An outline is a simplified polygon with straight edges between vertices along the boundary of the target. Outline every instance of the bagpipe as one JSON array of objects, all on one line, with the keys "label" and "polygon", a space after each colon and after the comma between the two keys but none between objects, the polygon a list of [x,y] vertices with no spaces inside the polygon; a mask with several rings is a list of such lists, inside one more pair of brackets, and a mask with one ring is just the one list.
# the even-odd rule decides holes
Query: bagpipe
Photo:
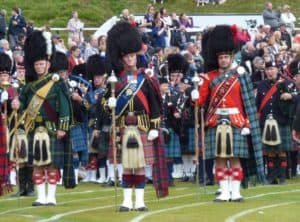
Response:
[{"label": "bagpipe", "polygon": [[73,75],[70,75],[68,80],[67,81],[69,87],[69,91],[71,95],[73,92],[77,92],[81,97],[84,97],[91,89],[92,91],[92,83],[90,79],[90,81],[85,79],[82,74],[77,75],[71,74]]}]

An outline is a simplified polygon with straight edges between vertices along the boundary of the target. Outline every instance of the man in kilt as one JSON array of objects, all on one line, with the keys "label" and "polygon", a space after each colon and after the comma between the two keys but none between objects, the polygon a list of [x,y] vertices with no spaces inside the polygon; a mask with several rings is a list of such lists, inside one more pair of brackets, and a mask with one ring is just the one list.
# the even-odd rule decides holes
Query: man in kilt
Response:
[{"label": "man in kilt", "polygon": [[295,81],[295,86],[296,84],[297,91],[293,96],[293,98],[295,102],[294,116],[292,130],[293,148],[291,154],[291,174],[292,178],[297,176],[297,167],[299,159],[298,156],[299,156],[300,146],[300,93],[299,95],[300,89],[300,60],[294,60],[290,65],[290,69],[291,75]]},{"label": "man in kilt", "polygon": [[[29,163],[33,164],[34,168],[33,175],[33,180],[36,186],[37,194],[37,200],[32,203],[33,206],[56,205],[56,185],[60,178],[59,168],[63,161],[64,169],[64,185],[67,189],[75,187],[74,178],[74,173],[72,165],[72,155],[70,147],[63,149],[57,145],[57,140],[67,138],[71,116],[71,104],[66,86],[63,80],[56,74],[49,72],[51,61],[55,55],[54,48],[51,41],[51,34],[48,32],[35,31],[26,39],[25,48],[26,85],[22,89],[19,100],[15,99],[12,103],[13,109],[20,109],[22,114],[19,121],[24,123],[25,132],[28,134],[29,144]],[[46,192],[46,182],[48,185],[48,192]]]},{"label": "man in kilt", "polygon": [[7,54],[1,52],[0,57],[0,68],[1,94],[0,98],[1,107],[0,128],[0,196],[1,196],[11,191],[11,187],[9,181],[9,167],[7,155],[8,148],[7,145],[8,141],[7,140],[7,123],[4,121],[7,121],[7,117],[5,117],[5,113],[3,112],[5,108],[5,105],[7,109],[7,105],[8,97],[7,89],[3,87],[2,82],[2,80],[6,78],[9,79],[12,67],[12,63],[11,60]]},{"label": "man in kilt", "polygon": [[91,107],[89,111],[89,126],[91,129],[91,138],[89,146],[97,151],[97,155],[96,160],[98,160],[97,166],[99,171],[99,177],[97,183],[103,184],[106,180],[106,162],[108,153],[109,143],[109,133],[111,122],[110,116],[105,112],[101,112],[101,108],[102,104],[101,102],[104,95],[106,91],[106,74],[104,60],[98,53],[89,57],[86,66],[87,73],[89,77],[93,82],[93,90],[90,91],[88,95],[89,99],[91,102]]},{"label": "man in kilt", "polygon": [[[256,114],[255,102],[252,85],[249,77],[244,68],[232,69],[233,54],[236,49],[236,26],[218,25],[205,33],[202,40],[203,55],[205,63],[206,74],[200,76],[203,81],[198,90],[192,90],[192,99],[197,102],[199,106],[207,105],[205,120],[205,158],[210,159],[215,158],[215,178],[219,183],[221,190],[221,194],[215,198],[215,202],[233,201],[240,202],[243,198],[240,193],[240,185],[243,178],[243,170],[240,162],[240,158],[250,159],[249,149],[253,148],[256,161],[257,173],[260,179],[264,180],[263,164],[260,131]],[[252,147],[249,146],[248,139],[252,141]]]},{"label": "man in kilt", "polygon": [[[137,29],[126,22],[119,22],[110,29],[107,38],[107,48],[106,55],[108,64],[118,76],[118,81],[116,84],[116,97],[110,97],[107,102],[108,108],[115,108],[116,112],[116,124],[119,137],[117,146],[119,155],[118,156],[123,165],[122,188],[123,186],[123,202],[120,208],[120,212],[126,212],[134,209],[138,211],[148,211],[144,201],[145,173],[144,166],[156,164],[156,157],[155,153],[158,151],[164,151],[161,144],[154,149],[154,143],[159,139],[160,113],[161,103],[157,83],[146,74],[143,69],[137,69],[137,62],[136,53],[141,50],[142,41],[141,36]],[[164,178],[155,178],[156,166],[153,166],[154,174],[153,180],[159,183],[165,183],[162,190],[156,191],[160,196],[164,196],[168,194],[167,185],[167,175],[166,166],[160,166],[158,170],[165,170],[164,174]],[[135,189],[135,196],[136,198],[135,205],[133,208],[132,196],[133,186]],[[113,145],[110,149],[110,154],[112,153]],[[115,161],[111,157],[114,155],[110,155],[110,160]],[[108,96],[110,96],[110,90],[108,90]],[[160,163],[164,163],[161,159]]]},{"label": "man in kilt", "polygon": [[292,95],[296,90],[295,85],[292,81],[281,78],[276,63],[271,61],[271,62],[266,63],[266,80],[260,81],[257,85],[257,90],[256,103],[258,111],[260,126],[263,131],[262,136],[263,147],[267,157],[268,175],[268,183],[273,184],[284,183],[286,178],[287,158],[287,152],[291,151],[292,147],[291,140],[292,140],[291,135],[292,111],[293,102]]}]

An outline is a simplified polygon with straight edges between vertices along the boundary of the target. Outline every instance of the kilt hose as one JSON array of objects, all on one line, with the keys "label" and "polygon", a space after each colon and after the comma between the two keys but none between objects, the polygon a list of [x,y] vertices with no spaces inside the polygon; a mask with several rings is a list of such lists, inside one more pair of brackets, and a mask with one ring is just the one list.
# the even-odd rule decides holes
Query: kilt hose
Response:
[{"label": "kilt hose", "polygon": [[271,146],[263,144],[264,151],[270,152],[275,151],[291,151],[292,149],[292,140],[291,131],[289,126],[280,126],[279,124],[279,131],[281,139],[281,144],[280,144],[276,146]]},{"label": "kilt hose", "polygon": [[[148,136],[147,132],[140,130],[139,131],[141,138],[141,140],[143,145],[145,162],[146,162],[146,165],[153,165],[153,164],[155,160],[153,142],[148,140],[147,138]],[[112,141],[110,137],[109,151],[108,156],[110,163],[113,163],[113,152]],[[120,163],[121,163],[122,156],[122,152],[121,148],[122,147],[117,144],[117,162]],[[120,140],[121,142],[124,134],[124,128],[120,129]]]},{"label": "kilt hose", "polygon": [[[248,157],[249,159],[249,150],[246,136],[241,135],[241,129],[239,128],[232,127],[233,133],[233,151],[234,157],[243,158],[247,159]],[[205,157],[206,159],[210,159],[215,158],[216,142],[216,127],[212,128],[210,128],[206,129],[205,136]]]}]

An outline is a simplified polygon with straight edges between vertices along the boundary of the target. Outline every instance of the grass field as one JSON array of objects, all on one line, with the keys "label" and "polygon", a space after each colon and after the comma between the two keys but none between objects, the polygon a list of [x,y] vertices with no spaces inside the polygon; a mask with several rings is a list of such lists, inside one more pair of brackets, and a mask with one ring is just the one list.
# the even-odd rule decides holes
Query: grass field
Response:
[{"label": "grass field", "polygon": [[[272,185],[252,187],[241,192],[246,200],[242,203],[213,203],[214,193],[217,187],[206,187],[205,193],[203,187],[197,188],[195,184],[190,183],[176,182],[176,186],[170,189],[170,195],[166,198],[157,200],[155,194],[154,189],[148,185],[145,192],[145,198],[149,211],[145,213],[135,212],[123,213],[115,212],[114,192],[114,188],[105,188],[95,184],[81,184],[73,190],[66,190],[61,187],[58,188],[58,193],[57,197],[58,205],[54,207],[31,207],[31,202],[36,198],[24,198],[14,199],[7,196],[0,198],[0,221],[27,222],[35,221],[40,222],[48,222],[52,221],[67,222],[126,222],[124,221],[137,222],[141,221],[146,222],[154,221],[157,222],[179,222],[184,221],[219,222],[223,221],[228,222],[295,222],[300,220],[300,179],[288,181],[286,185]],[[120,205],[122,201],[122,190],[118,188],[118,195],[117,201]]]},{"label": "grass field", "polygon": [[[86,27],[98,27],[109,18],[115,15],[119,15],[124,8],[128,8],[133,13],[145,13],[147,5],[151,2],[148,0],[1,0],[0,8],[6,9],[8,13],[7,20],[10,16],[11,8],[15,6],[22,8],[23,13],[28,20],[33,20],[36,26],[41,26],[48,24],[53,27],[65,27],[72,11],[77,10]],[[187,13],[252,13],[261,13],[264,8],[265,0],[254,0],[250,1],[244,0],[228,0],[224,5],[210,5],[197,8],[194,0],[166,0],[164,5],[170,12],[174,11],[178,13],[186,12]],[[290,5],[293,13],[298,17],[300,16],[300,12],[299,1],[293,0],[270,0],[273,2],[274,8],[286,4]],[[163,5],[155,4],[156,9],[158,9]]]}]

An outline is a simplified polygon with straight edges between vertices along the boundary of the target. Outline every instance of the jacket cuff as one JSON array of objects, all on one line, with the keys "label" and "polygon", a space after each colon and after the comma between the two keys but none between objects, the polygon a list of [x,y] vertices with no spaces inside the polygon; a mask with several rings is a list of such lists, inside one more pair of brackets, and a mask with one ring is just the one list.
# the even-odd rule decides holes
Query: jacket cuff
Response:
[{"label": "jacket cuff", "polygon": [[59,119],[59,128],[58,126],[59,130],[65,131],[68,131],[69,130],[69,126],[70,118],[68,117],[63,117]]}]

